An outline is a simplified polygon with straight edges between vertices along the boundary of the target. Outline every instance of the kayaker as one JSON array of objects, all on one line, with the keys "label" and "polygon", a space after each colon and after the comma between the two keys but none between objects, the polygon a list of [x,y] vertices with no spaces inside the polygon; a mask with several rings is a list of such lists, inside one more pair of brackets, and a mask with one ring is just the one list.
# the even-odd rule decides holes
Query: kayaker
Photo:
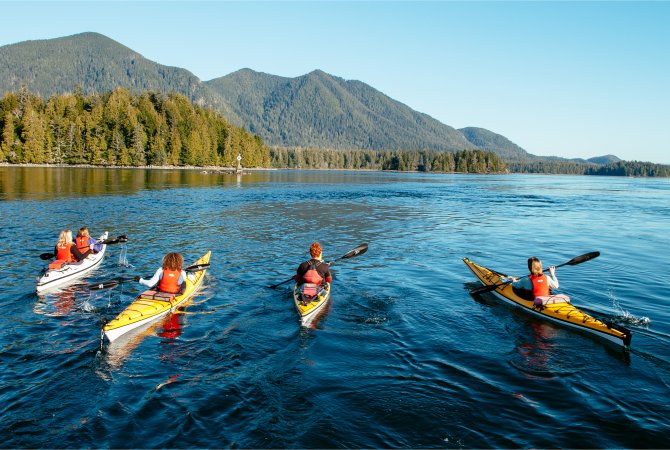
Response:
[{"label": "kayaker", "polygon": [[103,244],[99,244],[95,239],[91,238],[87,227],[83,227],[79,229],[75,242],[78,249],[82,253],[89,249],[96,253],[100,252],[103,248]]},{"label": "kayaker", "polygon": [[317,242],[313,242],[310,247],[310,253],[311,259],[302,263],[298,268],[294,279],[299,286],[305,283],[310,283],[318,286],[322,286],[326,283],[332,283],[332,275],[328,264],[323,262],[322,253],[322,246]]},{"label": "kayaker", "polygon": [[79,250],[72,240],[72,232],[68,229],[61,231],[54,251],[57,261],[72,262],[77,262],[82,260],[88,256],[92,252],[91,246],[83,252]]},{"label": "kayaker", "polygon": [[549,266],[549,277],[543,273],[543,266],[541,260],[535,256],[528,259],[528,267],[530,272],[529,276],[522,278],[508,277],[513,280],[512,285],[520,297],[532,300],[538,297],[550,296],[550,289],[558,289],[559,283],[555,273],[555,266]]},{"label": "kayaker", "polygon": [[155,286],[158,291],[175,294],[183,292],[188,274],[182,269],[184,260],[181,254],[176,252],[170,252],[165,255],[162,262],[162,267],[157,270],[152,278],[146,280],[140,277],[136,277],[135,280],[142,284],[151,288]]}]

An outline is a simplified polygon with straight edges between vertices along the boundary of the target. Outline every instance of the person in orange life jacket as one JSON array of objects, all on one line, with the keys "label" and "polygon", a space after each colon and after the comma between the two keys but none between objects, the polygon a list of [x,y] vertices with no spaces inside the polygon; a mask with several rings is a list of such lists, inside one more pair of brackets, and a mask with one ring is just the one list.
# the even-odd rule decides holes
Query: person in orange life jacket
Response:
[{"label": "person in orange life jacket", "polygon": [[102,250],[104,244],[97,243],[97,241],[91,238],[87,227],[83,227],[79,229],[75,242],[75,243],[79,251],[83,253],[90,248],[95,254]]},{"label": "person in orange life jacket", "polygon": [[528,266],[530,273],[528,277],[520,279],[513,277],[508,277],[513,280],[512,285],[518,295],[526,299],[533,300],[537,297],[550,296],[550,289],[556,289],[560,286],[555,273],[555,266],[549,267],[549,276],[544,274],[542,263],[537,257],[532,257],[528,259]]},{"label": "person in orange life jacket", "polygon": [[60,260],[68,262],[77,262],[82,260],[88,256],[91,252],[91,246],[83,252],[79,250],[72,240],[72,232],[68,229],[61,231],[54,252],[56,256],[56,260]]},{"label": "person in orange life jacket", "polygon": [[181,253],[171,252],[165,255],[162,262],[162,267],[157,270],[151,279],[146,280],[137,276],[135,280],[142,284],[151,288],[155,286],[158,291],[176,294],[183,292],[187,276],[186,272],[182,269],[184,261]]},{"label": "person in orange life jacket", "polygon": [[310,247],[310,253],[311,259],[302,263],[298,268],[294,279],[298,285],[309,283],[315,284],[319,287],[332,282],[332,275],[328,264],[323,262],[322,253],[322,246],[317,242],[313,242]]}]

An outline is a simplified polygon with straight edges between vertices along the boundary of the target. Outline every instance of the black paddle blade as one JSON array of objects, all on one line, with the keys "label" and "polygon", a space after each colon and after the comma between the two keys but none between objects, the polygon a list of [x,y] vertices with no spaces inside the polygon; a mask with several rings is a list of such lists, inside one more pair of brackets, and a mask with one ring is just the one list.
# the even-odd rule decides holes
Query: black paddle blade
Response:
[{"label": "black paddle blade", "polygon": [[124,243],[128,241],[128,239],[126,235],[122,235],[116,238],[112,238],[102,241],[101,244],[110,245],[120,243]]},{"label": "black paddle blade", "polygon": [[340,258],[341,259],[345,259],[355,257],[364,254],[368,249],[368,245],[369,244],[365,243],[360,245],[354,249],[350,251]]},{"label": "black paddle blade", "polygon": [[46,252],[48,253],[42,253],[39,257],[41,258],[39,259],[46,260],[52,259],[56,256],[52,253],[50,253]]},{"label": "black paddle blade", "polygon": [[204,263],[202,264],[194,264],[183,269],[187,272],[193,273],[191,272],[196,272],[208,269],[210,267],[210,263]]},{"label": "black paddle blade", "polygon": [[599,256],[600,256],[600,252],[596,251],[595,252],[591,252],[574,258],[565,264],[568,265],[577,265],[595,258]]}]

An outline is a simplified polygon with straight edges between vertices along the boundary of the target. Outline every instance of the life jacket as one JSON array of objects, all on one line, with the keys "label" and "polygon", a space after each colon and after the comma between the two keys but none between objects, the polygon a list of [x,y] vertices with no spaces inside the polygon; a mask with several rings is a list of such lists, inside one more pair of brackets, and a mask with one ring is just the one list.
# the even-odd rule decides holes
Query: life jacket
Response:
[{"label": "life jacket", "polygon": [[528,276],[532,283],[533,287],[532,293],[534,297],[546,296],[550,296],[550,289],[547,277],[544,273],[539,275],[534,275]]},{"label": "life jacket", "polygon": [[89,237],[85,236],[80,236],[76,237],[76,245],[78,249],[82,254],[89,250]]},{"label": "life jacket", "polygon": [[181,274],[181,270],[175,270],[163,269],[163,273],[161,278],[158,284],[158,290],[163,292],[172,293],[176,293],[180,292],[181,288],[178,282],[179,278]]},{"label": "life jacket", "polygon": [[322,262],[316,262],[313,260],[308,260],[309,268],[307,272],[303,275],[302,279],[304,283],[309,283],[317,285],[321,285],[324,279],[323,278],[316,269]]},{"label": "life jacket", "polygon": [[57,251],[56,258],[57,260],[61,260],[67,262],[74,262],[75,260],[74,256],[72,254],[70,249],[70,245],[65,245],[63,246],[57,246]]}]

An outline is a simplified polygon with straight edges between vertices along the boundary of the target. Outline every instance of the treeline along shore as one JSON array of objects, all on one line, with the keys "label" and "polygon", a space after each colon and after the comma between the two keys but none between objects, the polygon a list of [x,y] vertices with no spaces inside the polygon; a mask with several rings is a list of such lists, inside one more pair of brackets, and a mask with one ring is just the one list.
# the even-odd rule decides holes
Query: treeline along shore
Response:
[{"label": "treeline along shore", "polygon": [[624,161],[603,165],[554,160],[505,161],[492,150],[464,150],[458,151],[341,149],[269,147],[260,137],[232,124],[217,111],[193,103],[184,96],[176,93],[165,94],[154,92],[133,93],[123,87],[104,94],[83,95],[80,90],[70,93],[51,96],[46,100],[22,87],[18,92],[7,92],[0,99],[0,163],[19,164],[53,164],[132,167],[186,167],[193,166],[236,167],[239,154],[245,167],[264,168],[336,169],[410,171],[460,173],[553,173],[591,175],[643,176],[670,177],[670,166],[633,161]]},{"label": "treeline along shore", "polygon": [[196,105],[180,94],[172,93],[167,95],[151,92],[135,94],[124,88],[118,88],[111,92],[84,96],[81,92],[51,96],[47,101],[25,89],[4,94],[0,101],[0,161],[12,164],[58,164],[104,166],[199,166],[236,167],[239,154],[244,166],[262,168],[345,169],[495,173],[507,171],[507,167],[494,152],[471,150],[456,152],[305,149],[269,147],[257,136],[232,124],[214,110]]}]

